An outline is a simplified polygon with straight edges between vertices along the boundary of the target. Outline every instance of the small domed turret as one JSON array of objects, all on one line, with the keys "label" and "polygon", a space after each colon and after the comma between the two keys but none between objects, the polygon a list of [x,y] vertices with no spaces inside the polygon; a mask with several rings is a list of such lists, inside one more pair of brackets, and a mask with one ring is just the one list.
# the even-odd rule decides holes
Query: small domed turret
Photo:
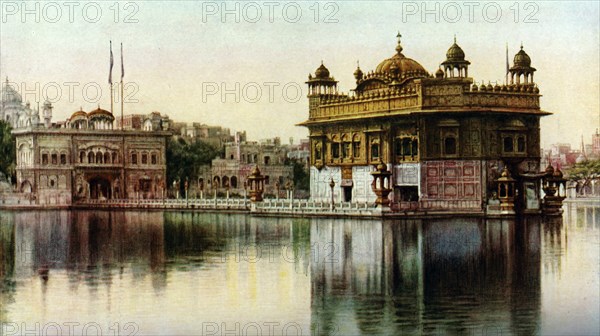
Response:
[{"label": "small domed turret", "polygon": [[330,73],[328,69],[324,66],[323,62],[321,62],[321,65],[316,69],[315,74],[316,78],[322,79],[326,79],[330,77]]},{"label": "small domed turret", "polygon": [[362,69],[361,71],[358,61],[357,63],[357,68],[354,72],[354,76],[357,82],[363,79],[363,74]]},{"label": "small domed turret", "polygon": [[513,62],[515,67],[530,67],[531,65],[531,59],[527,53],[523,50],[523,46],[521,44],[520,50],[514,57]]},{"label": "small domed turret", "polygon": [[531,59],[527,53],[523,49],[522,43],[520,49],[514,57],[513,62],[513,66],[509,70],[510,74],[511,84],[521,84],[521,76],[523,76],[523,84],[527,85],[529,84],[533,84],[533,75],[536,70],[535,68],[531,67]]},{"label": "small domed turret", "polygon": [[[448,73],[450,77],[468,77],[468,65],[471,63],[465,59],[465,54],[461,47],[456,43],[456,37],[455,35],[453,45],[449,48],[446,54],[446,60],[441,64],[444,68],[444,70]],[[458,70],[457,76],[454,75],[454,69]]]}]

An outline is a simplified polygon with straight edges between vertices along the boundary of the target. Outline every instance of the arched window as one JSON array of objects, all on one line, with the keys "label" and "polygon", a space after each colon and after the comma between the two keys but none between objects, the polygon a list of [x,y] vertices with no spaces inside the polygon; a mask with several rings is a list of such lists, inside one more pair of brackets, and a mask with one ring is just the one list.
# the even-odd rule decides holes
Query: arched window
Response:
[{"label": "arched window", "polygon": [[88,163],[94,163],[95,159],[94,153],[91,151],[89,152],[88,153]]},{"label": "arched window", "polygon": [[522,153],[524,153],[526,150],[526,145],[525,136],[522,135],[517,138],[517,152]]},{"label": "arched window", "polygon": [[340,156],[340,144],[338,138],[334,136],[331,141],[331,157],[334,159],[338,159]]},{"label": "arched window", "polygon": [[513,152],[514,151],[513,144],[513,138],[509,136],[505,136],[503,139],[503,151],[507,153]]},{"label": "arched window", "polygon": [[405,156],[412,156],[412,142],[410,138],[406,137],[402,139],[402,148],[403,160]]},{"label": "arched window", "polygon": [[96,155],[96,161],[97,165],[98,163],[101,164],[102,162],[103,157],[101,152],[97,152]]},{"label": "arched window", "polygon": [[156,153],[152,153],[151,156],[151,164],[155,164],[154,165],[158,163],[157,156],[157,154]]},{"label": "arched window", "polygon": [[61,165],[63,165],[67,164],[67,155],[65,153],[61,153],[60,156],[60,161]]},{"label": "arched window", "polygon": [[380,144],[378,139],[375,139],[371,141],[370,151],[371,149],[371,159],[374,160],[379,159],[380,155]]},{"label": "arched window", "polygon": [[213,180],[213,187],[215,188],[219,188],[220,186],[220,178],[217,176],[215,176]]},{"label": "arched window", "polygon": [[456,142],[456,138],[452,136],[451,136],[444,138],[444,151],[445,155],[456,155],[457,153]]},{"label": "arched window", "polygon": [[137,154],[136,152],[132,152],[131,157],[131,163],[133,164],[137,164]]},{"label": "arched window", "polygon": [[111,159],[110,154],[109,152],[105,152],[104,155],[104,163],[108,164],[111,163]]},{"label": "arched window", "polygon": [[349,158],[350,156],[350,150],[351,144],[350,140],[347,135],[344,135],[342,138],[341,149],[343,158]]},{"label": "arched window", "polygon": [[314,156],[315,160],[322,160],[322,146],[320,142],[316,142],[314,148]]},{"label": "arched window", "polygon": [[412,139],[412,157],[418,156],[418,140],[419,139],[416,138]]},{"label": "arched window", "polygon": [[84,151],[80,151],[79,156],[79,161],[80,163],[84,163],[85,157],[86,156]]},{"label": "arched window", "polygon": [[230,183],[232,188],[237,188],[237,178],[236,176],[232,176],[230,179]]},{"label": "arched window", "polygon": [[352,145],[353,157],[356,158],[360,157],[361,145],[360,135],[356,134],[353,136]]},{"label": "arched window", "polygon": [[142,153],[141,159],[141,163],[143,164],[147,164],[148,162],[148,154],[146,153]]}]

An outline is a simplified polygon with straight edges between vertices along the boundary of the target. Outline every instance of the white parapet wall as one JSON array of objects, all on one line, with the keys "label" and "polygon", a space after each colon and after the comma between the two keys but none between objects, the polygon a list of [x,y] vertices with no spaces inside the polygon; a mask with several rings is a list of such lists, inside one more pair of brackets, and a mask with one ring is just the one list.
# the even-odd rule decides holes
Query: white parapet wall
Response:
[{"label": "white parapet wall", "polygon": [[[318,201],[331,202],[331,196],[330,180],[333,179],[335,184],[334,189],[334,200],[336,203],[343,200],[342,176],[340,167],[331,167],[325,166],[320,170],[314,167],[310,167],[310,188],[311,200]],[[373,168],[369,166],[354,166],[352,169],[352,195],[351,202],[374,202],[376,198],[376,194],[372,191],[371,184],[373,180],[371,173]]]},{"label": "white parapet wall", "polygon": [[335,182],[334,193],[334,199],[337,203],[340,199],[341,191],[339,187],[341,183],[341,169],[338,167],[330,167],[326,166],[319,170],[315,166],[310,166],[310,195],[312,200],[319,201],[325,201],[329,202],[331,199],[331,189],[329,185],[331,178]]}]

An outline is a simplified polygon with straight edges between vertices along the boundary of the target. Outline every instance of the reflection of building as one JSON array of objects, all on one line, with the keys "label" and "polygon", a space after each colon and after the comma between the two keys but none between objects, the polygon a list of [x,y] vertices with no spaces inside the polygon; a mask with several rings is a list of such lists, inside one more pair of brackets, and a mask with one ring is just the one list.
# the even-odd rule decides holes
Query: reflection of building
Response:
[{"label": "reflection of building", "polygon": [[[309,128],[311,143],[311,198],[318,200],[329,200],[331,192],[328,183],[332,177],[335,182],[335,199],[347,201],[374,201],[376,197],[371,187],[373,167],[382,164],[384,169],[392,172],[390,198],[396,207],[414,206],[420,209],[463,209],[471,211],[483,210],[487,201],[493,197],[497,178],[505,165],[516,180],[520,191],[533,184],[533,190],[539,190],[539,180],[532,175],[540,170],[540,140],[539,119],[550,113],[540,110],[539,89],[533,81],[534,68],[529,57],[522,48],[514,57],[507,85],[476,83],[468,75],[469,64],[462,49],[455,43],[448,49],[445,60],[433,77],[416,61],[404,56],[399,40],[395,55],[381,62],[373,72],[365,73],[358,67],[355,72],[356,86],[351,95],[338,92],[337,82],[323,63],[308,80],[309,119],[300,124]],[[539,208],[539,195],[526,203],[522,196],[516,201],[523,207]]]},{"label": "reflection of building", "polygon": [[31,127],[12,131],[16,138],[17,156],[17,187],[20,192],[30,195],[30,199],[36,199],[36,204],[68,204],[81,199],[161,198],[165,189],[166,169],[166,138],[171,134],[161,130],[139,131],[122,131],[113,129],[114,116],[109,112],[99,108],[91,112],[77,111],[66,121],[63,128]]},{"label": "reflection of building", "polygon": [[[13,87],[7,79],[1,93],[0,110],[0,119],[9,123],[12,128],[19,128],[36,126],[40,123],[39,108],[39,104],[37,110],[32,109],[29,102],[23,104],[22,96]],[[49,102],[45,102],[43,108],[43,113],[44,123],[49,124],[52,114],[52,106]]]},{"label": "reflection of building", "polygon": [[312,263],[311,268],[312,298],[311,302],[312,324],[319,327],[322,334],[356,335],[361,334],[394,335],[424,334],[428,335],[465,334],[531,334],[536,332],[540,318],[541,277],[540,218],[531,218],[521,222],[462,218],[454,220],[414,220],[394,221],[314,220],[311,226]]}]

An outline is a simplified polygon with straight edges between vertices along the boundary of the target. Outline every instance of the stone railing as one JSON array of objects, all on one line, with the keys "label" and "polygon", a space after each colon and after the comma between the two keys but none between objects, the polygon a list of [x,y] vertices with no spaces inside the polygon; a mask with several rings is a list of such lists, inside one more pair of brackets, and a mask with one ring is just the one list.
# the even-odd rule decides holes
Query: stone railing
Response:
[{"label": "stone railing", "polygon": [[299,199],[289,200],[291,199],[267,199],[263,202],[257,203],[252,213],[274,214],[279,213],[306,214],[308,215],[312,214],[343,215],[358,216],[373,215],[379,212],[374,203],[362,202],[337,202],[332,205],[330,202]]},{"label": "stone railing", "polygon": [[469,209],[478,210],[482,210],[482,205],[481,201],[477,200],[419,200],[419,210],[459,210],[463,209],[467,210]]},{"label": "stone railing", "polygon": [[113,207],[126,208],[146,208],[169,209],[187,209],[228,210],[248,210],[250,207],[250,199],[216,198],[206,198],[204,199],[121,199],[99,200],[95,199],[81,200],[75,203],[78,205],[87,206],[91,205],[109,208]]}]

